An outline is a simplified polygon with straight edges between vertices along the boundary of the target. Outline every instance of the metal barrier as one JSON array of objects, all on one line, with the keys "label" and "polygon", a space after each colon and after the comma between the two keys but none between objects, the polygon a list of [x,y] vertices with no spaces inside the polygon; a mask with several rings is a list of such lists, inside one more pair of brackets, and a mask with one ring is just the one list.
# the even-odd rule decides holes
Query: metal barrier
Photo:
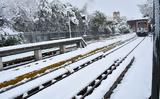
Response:
[{"label": "metal barrier", "polygon": [[76,44],[78,48],[79,47],[85,47],[87,45],[85,41],[84,41],[82,37],[77,37],[79,38],[74,38],[64,39],[58,40],[48,41],[36,43],[24,44],[15,46],[11,46],[5,47],[0,48],[0,69],[3,69],[3,66],[2,57],[13,55],[27,52],[32,51],[34,51],[34,55],[36,60],[41,60],[42,58],[42,50],[51,48],[55,47],[59,47],[60,49],[60,53],[64,53],[65,51],[65,45],[67,45]]}]

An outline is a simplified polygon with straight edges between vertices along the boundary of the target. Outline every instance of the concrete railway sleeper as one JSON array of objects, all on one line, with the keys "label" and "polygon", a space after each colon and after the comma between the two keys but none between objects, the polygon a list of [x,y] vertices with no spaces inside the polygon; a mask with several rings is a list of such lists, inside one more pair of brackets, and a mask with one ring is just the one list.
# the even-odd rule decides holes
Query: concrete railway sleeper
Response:
[{"label": "concrete railway sleeper", "polygon": [[[35,79],[47,74],[52,72],[58,69],[60,69],[58,68],[53,70],[52,70],[39,76],[32,78],[25,82],[17,84],[16,85],[1,91],[0,93],[2,93],[6,91],[21,85],[27,83],[27,82]],[[73,69],[74,71],[75,72],[83,68],[96,61],[97,61],[103,57],[107,56],[106,55],[102,56],[104,55],[100,56],[82,65],[78,67]],[[55,82],[55,78],[52,82],[54,81],[54,83],[74,73],[69,72],[63,75],[60,75]],[[86,57],[82,57],[84,58],[88,57],[94,54],[95,54],[95,52],[93,53],[93,52],[88,55],[87,53]],[[128,43],[127,44],[133,40],[133,38],[129,40],[127,40]],[[69,64],[66,65],[62,67],[60,67],[60,68],[64,68]],[[76,60],[72,62],[78,61],[81,59],[77,60]],[[114,50],[115,52],[118,48]]]},{"label": "concrete railway sleeper", "polygon": [[[72,99],[83,99],[87,96],[91,94],[92,94],[92,93],[95,89],[96,88],[100,85],[102,81],[107,79],[108,75],[111,75],[114,70],[124,61],[125,61],[126,58],[138,47],[145,38],[141,41],[139,41],[141,42],[137,44],[125,57],[120,60],[119,59],[116,61],[107,69],[94,80],[88,85],[86,86],[74,96],[73,95]],[[134,61],[135,58],[133,57],[130,62],[125,69],[120,75],[115,82],[111,87],[109,91],[105,94],[104,99],[109,99],[109,98],[113,91],[120,82],[124,76],[125,74],[128,70]]]}]

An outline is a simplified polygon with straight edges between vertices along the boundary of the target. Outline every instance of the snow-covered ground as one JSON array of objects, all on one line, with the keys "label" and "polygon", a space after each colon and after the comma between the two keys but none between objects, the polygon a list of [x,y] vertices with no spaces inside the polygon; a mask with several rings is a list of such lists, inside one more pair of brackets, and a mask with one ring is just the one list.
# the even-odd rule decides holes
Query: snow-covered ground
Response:
[{"label": "snow-covered ground", "polygon": [[153,42],[152,42],[150,37],[149,37],[140,45],[142,46],[139,46],[137,50],[136,50],[132,53],[135,57],[135,62],[128,72],[127,73],[123,80],[122,79],[122,84],[119,85],[117,89],[116,89],[111,97],[111,99],[118,99],[120,96],[123,99],[148,99],[150,97],[151,93],[152,69],[152,60]]},{"label": "snow-covered ground", "polygon": [[[151,37],[147,37],[142,43],[141,45],[137,47],[135,51],[132,52],[130,56],[134,56],[135,57],[135,61],[129,70],[126,74],[123,80],[122,81],[114,91],[110,98],[111,99],[147,99],[150,97],[151,93],[151,89],[152,73],[152,51],[153,45],[151,39]],[[102,99],[102,98],[104,95],[109,89],[108,85],[112,82],[108,79],[104,81],[103,81],[99,87],[95,89],[95,91],[89,96],[85,99]]]},{"label": "snow-covered ground", "polygon": [[77,50],[67,53],[63,54],[53,57],[43,60],[42,60],[35,62],[25,65],[11,69],[2,71],[0,73],[0,82],[6,81],[12,79],[13,79],[18,76],[32,71],[41,69],[42,68],[50,65],[61,61],[63,60],[70,59],[70,58],[80,54],[84,54],[91,51],[92,50],[97,49],[95,48],[100,48],[104,46],[106,46],[115,42],[119,41],[123,41],[127,39],[131,38],[135,36],[134,32],[133,34],[124,35],[120,37],[114,39],[98,42],[90,44],[86,47],[85,48],[81,48]]},{"label": "snow-covered ground", "polygon": [[[83,59],[77,62],[72,64],[65,68],[62,68],[48,74],[34,80],[22,85],[12,89],[2,94],[2,96],[7,98],[12,97],[14,97],[21,94],[26,92],[31,89],[41,85],[46,82],[52,80],[60,75],[61,75],[68,72],[68,70],[70,70],[79,66],[85,63],[86,62],[87,62],[101,55],[103,53],[100,53],[96,54],[86,59]],[[1,98],[1,94],[0,96]]]},{"label": "snow-covered ground", "polygon": [[[31,97],[29,98],[31,99],[35,99],[39,98],[41,99],[45,98],[54,97],[54,99],[69,99],[75,95],[77,93],[83,88],[96,78],[110,66],[114,61],[115,60],[123,57],[139,43],[143,38],[138,38],[138,39],[129,44],[125,46],[113,53],[108,55],[107,57],[92,64],[77,72],[57,83],[45,89]],[[89,99],[98,99],[93,97]]]},{"label": "snow-covered ground", "polygon": [[[150,96],[151,86],[152,63],[152,44],[151,37],[147,37],[129,56],[129,58],[122,63],[113,73],[113,76],[109,76],[108,79],[103,81],[99,87],[94,90],[92,94],[86,97],[86,99],[102,99],[102,98],[112,84],[116,78],[121,72],[119,72],[125,68],[125,66],[133,56],[135,57],[135,61],[127,73],[122,81],[122,83],[115,89],[113,95],[112,93],[111,99],[118,99],[122,96],[122,99],[145,99],[149,97]],[[126,54],[132,50],[143,38],[139,38],[134,41],[119,49],[113,53],[110,54],[104,58],[90,65],[75,73],[59,82],[58,82],[51,86],[30,97],[30,99],[40,99],[54,97],[54,99],[69,99],[75,95],[82,89],[96,78],[110,66],[112,65],[115,60],[123,58]],[[80,49],[54,57],[40,61],[29,64],[30,65],[36,65],[31,68],[26,69],[27,65],[20,67],[19,66],[19,70],[15,69],[12,69],[0,72],[2,77],[0,77],[1,81],[7,80],[5,78],[9,79],[14,77],[10,75],[18,75],[24,72],[33,70],[33,68],[36,69],[40,68],[39,65],[42,64],[45,66],[49,64],[49,60],[52,61],[56,62],[62,59],[69,58],[73,56],[75,56],[75,54],[85,53],[94,49],[95,48],[101,47],[106,45],[121,40],[119,39],[114,39],[110,41],[109,40],[101,42],[94,43],[89,45],[85,48],[84,49]],[[13,98],[13,97],[25,92],[34,87],[40,85],[44,82],[48,81],[54,78],[63,73],[68,72],[68,70],[72,69],[102,54],[106,54],[110,52],[105,52],[107,53],[99,53],[88,58],[69,65],[65,70],[65,68],[59,69],[53,72],[22,85],[0,94],[0,98],[6,99]],[[125,40],[124,37],[123,40]],[[39,64],[34,64],[37,63]]]}]

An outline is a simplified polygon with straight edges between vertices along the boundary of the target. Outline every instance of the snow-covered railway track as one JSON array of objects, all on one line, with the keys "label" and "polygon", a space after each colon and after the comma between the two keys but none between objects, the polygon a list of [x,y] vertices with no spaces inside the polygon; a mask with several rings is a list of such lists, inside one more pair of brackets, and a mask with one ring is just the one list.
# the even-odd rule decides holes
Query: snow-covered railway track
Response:
[{"label": "snow-covered railway track", "polygon": [[[102,82],[108,78],[108,76],[110,76],[114,75],[113,72],[118,72],[117,68],[120,69],[118,70],[122,72],[117,73],[117,77],[114,80],[114,82],[110,82],[113,84],[110,84],[109,90],[106,92],[103,98],[104,99],[109,99],[111,95],[113,92],[113,91],[117,86],[123,79],[123,78],[131,66],[135,59],[134,57],[129,57],[130,54],[142,43],[145,38],[137,44],[126,56],[120,59],[118,59],[107,69],[94,80],[91,82],[81,90],[75,95],[71,98],[74,99],[89,99],[85,97],[89,96],[97,87],[99,87]],[[127,61],[129,62],[124,62]]]},{"label": "snow-covered railway track", "polygon": [[[112,49],[113,48],[117,47],[118,46],[122,45],[127,42],[133,39],[136,39],[134,38],[130,38],[132,39],[128,39],[122,42],[120,42],[114,43],[104,47],[96,49],[87,53],[83,55],[79,55],[68,60],[60,62],[61,63],[57,63],[47,67],[41,69],[37,71],[33,71],[33,72],[22,75],[19,76],[14,79],[12,79],[8,81],[6,81],[2,83],[0,83],[0,89],[1,87],[0,91],[1,93],[7,90],[11,89],[27,82],[35,79],[40,77],[41,76],[45,75],[58,69],[66,67],[68,65],[78,61],[89,57],[97,53],[101,52],[105,52]],[[56,67],[60,64],[64,65],[57,68],[51,69],[56,66]],[[49,70],[48,72],[44,72],[47,70]],[[64,63],[69,62],[66,64]],[[109,52],[111,53],[113,51]],[[25,80],[25,81],[22,80],[26,79]],[[37,75],[39,76],[36,76]],[[10,86],[11,85],[13,86]],[[6,87],[8,88],[5,88]]]},{"label": "snow-covered railway track", "polygon": [[[133,41],[133,37],[132,39],[129,39],[123,42],[120,42],[119,45],[122,45],[117,48],[113,50],[106,54],[102,55],[102,54],[98,56],[97,56],[94,58],[90,60],[89,60],[81,65],[76,67],[72,68],[73,72],[72,71],[68,70],[70,69],[63,67],[62,68],[68,69],[67,71],[65,73],[61,74],[55,78],[51,80],[44,82],[44,83],[37,86],[33,88],[32,88],[29,90],[21,94],[16,96],[15,98],[25,98],[30,96],[42,90],[55,83],[67,77],[76,72],[89,65],[95,62],[96,61],[100,60],[101,59],[111,53],[115,51],[129,43]],[[23,83],[22,83],[8,89],[9,90],[16,87],[26,83],[27,82]],[[108,51],[107,49],[103,49],[104,52]],[[35,78],[31,79],[28,81],[31,81],[35,79]],[[40,78],[42,76],[39,76],[36,78]],[[52,71],[51,71],[49,72],[54,72]],[[7,90],[3,91],[4,92]]]},{"label": "snow-covered railway track", "polygon": [[[143,38],[139,38],[137,39],[129,44],[128,44],[114,52],[114,53],[109,54],[101,59],[80,70],[66,78],[44,89],[33,95],[27,98],[31,99],[44,98],[54,97],[54,99],[70,99],[76,95],[79,92],[86,86],[87,86],[98,77],[107,69],[116,62],[116,59],[118,59],[120,60],[128,54]],[[110,87],[113,81],[114,83],[114,78],[115,80],[124,68],[125,68],[126,64],[130,62],[130,59],[134,58],[130,56],[132,56],[132,54],[128,56],[131,58],[126,58],[125,61],[122,62],[121,66],[119,66],[111,73],[115,73],[112,75],[110,75],[107,77],[107,81],[109,80],[109,82],[107,82],[111,84],[109,84]],[[88,99],[97,99],[98,98],[92,97]],[[103,53],[105,54],[109,53],[108,51],[107,53]],[[75,98],[79,98],[78,96]],[[110,76],[110,79],[108,79],[109,78]],[[23,94],[26,95],[28,94]],[[118,70],[118,74],[117,72]],[[107,83],[107,87],[108,85]]]},{"label": "snow-covered railway track", "polygon": [[[63,80],[64,78],[68,77],[73,74],[86,67],[95,62],[100,60],[110,54],[124,46],[135,40],[136,39],[132,40],[128,42],[127,42],[128,40],[122,43],[122,46],[120,46],[117,48],[113,50],[108,53],[104,54],[98,54],[100,55],[96,57],[91,60],[90,60],[83,64],[82,65],[71,68],[65,68],[69,71],[67,72],[62,74],[57,77],[42,84],[36,87],[35,87],[32,89],[28,91],[27,92],[22,94],[15,97],[14,98],[16,99],[27,98],[37,93],[50,86],[54,84],[59,81]],[[114,64],[117,64],[118,59],[117,62],[116,60]],[[106,52],[106,50],[103,51]]]}]

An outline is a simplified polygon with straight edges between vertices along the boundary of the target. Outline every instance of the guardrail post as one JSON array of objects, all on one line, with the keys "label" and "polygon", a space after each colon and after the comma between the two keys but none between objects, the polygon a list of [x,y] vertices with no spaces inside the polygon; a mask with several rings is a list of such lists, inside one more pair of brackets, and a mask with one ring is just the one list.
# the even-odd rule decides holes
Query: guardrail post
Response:
[{"label": "guardrail post", "polygon": [[81,41],[81,47],[85,48],[83,47],[87,46],[87,44],[84,40],[83,38]]},{"label": "guardrail post", "polygon": [[41,60],[42,58],[42,51],[40,50],[36,50],[35,49],[34,54],[36,60]]},{"label": "guardrail post", "polygon": [[2,56],[1,58],[0,56],[0,70],[4,69],[3,68]]},{"label": "guardrail post", "polygon": [[77,42],[76,44],[78,49],[79,48],[81,47],[81,42]]},{"label": "guardrail post", "polygon": [[65,46],[64,45],[60,45],[60,52],[62,55],[65,51]]}]

